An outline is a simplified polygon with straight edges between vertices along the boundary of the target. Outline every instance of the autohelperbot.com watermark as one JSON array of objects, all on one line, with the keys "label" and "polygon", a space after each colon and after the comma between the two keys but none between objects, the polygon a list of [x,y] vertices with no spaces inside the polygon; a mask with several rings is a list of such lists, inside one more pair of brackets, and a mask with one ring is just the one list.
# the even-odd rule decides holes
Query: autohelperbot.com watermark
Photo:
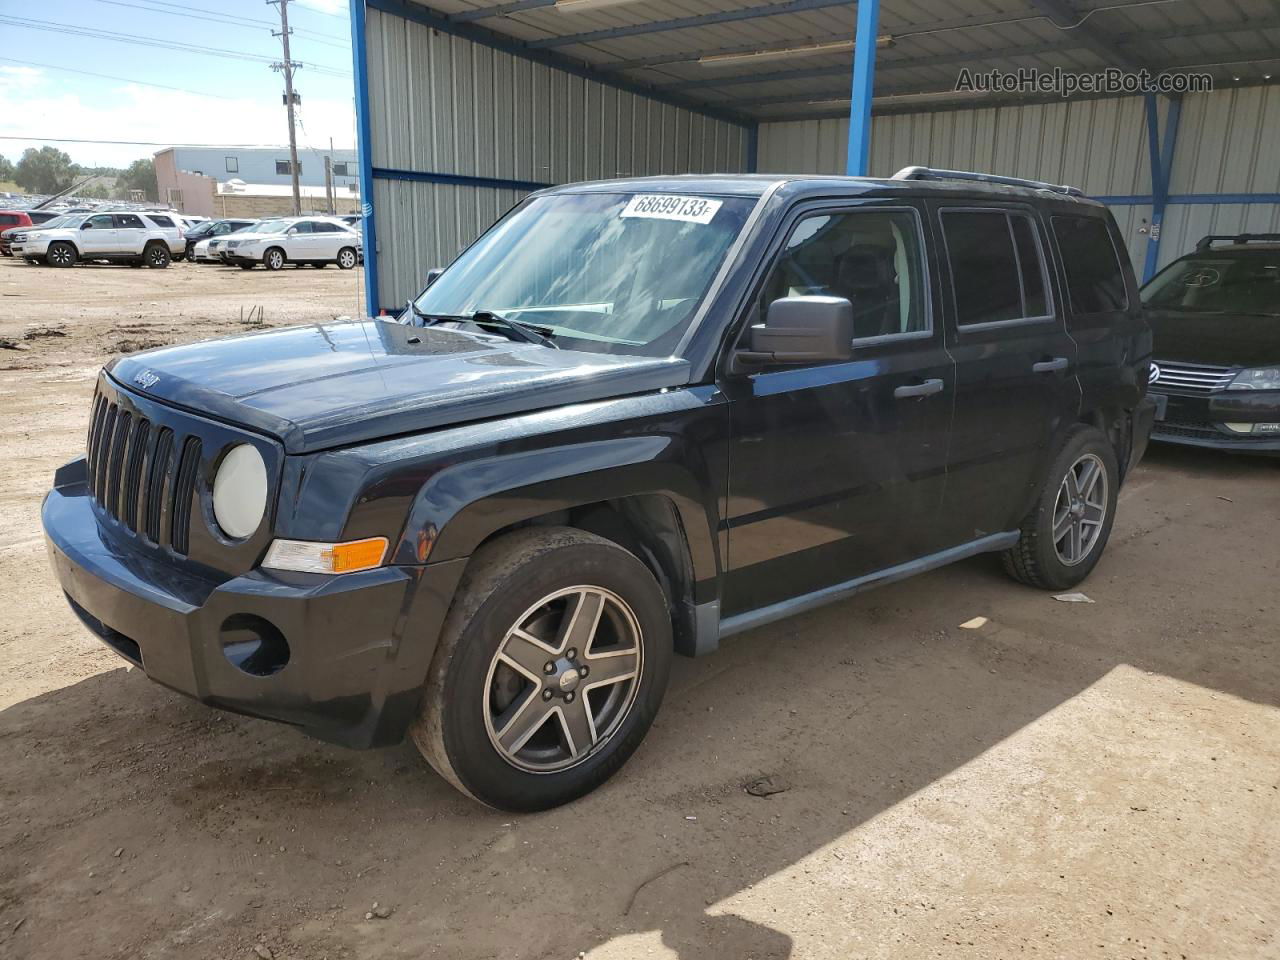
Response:
[{"label": "autohelperbot.com watermark", "polygon": [[1012,71],[996,70],[977,72],[965,68],[960,71],[954,88],[955,92],[1000,94],[1005,93],[1055,95],[1064,98],[1080,95],[1164,94],[1169,95],[1212,92],[1214,84],[1211,74],[1185,72],[1179,73],[1155,72],[1145,69],[1134,71],[1112,68],[1091,72],[1075,72],[1056,68],[1049,70],[1022,68]]}]

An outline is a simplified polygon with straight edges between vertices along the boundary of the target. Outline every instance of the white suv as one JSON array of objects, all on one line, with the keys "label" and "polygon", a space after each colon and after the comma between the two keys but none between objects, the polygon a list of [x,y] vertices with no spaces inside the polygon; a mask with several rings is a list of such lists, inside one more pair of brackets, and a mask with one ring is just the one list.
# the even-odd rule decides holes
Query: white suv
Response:
[{"label": "white suv", "polygon": [[229,236],[220,247],[229,262],[249,270],[261,263],[269,270],[280,270],[288,263],[321,267],[334,262],[342,269],[352,269],[359,261],[362,253],[361,236],[340,220],[330,217],[297,217],[264,220],[248,231]]},{"label": "white suv", "polygon": [[18,234],[12,237],[11,248],[15,256],[21,256],[29,262],[40,262],[59,267],[69,267],[82,260],[102,260],[161,268],[169,266],[173,256],[184,252],[185,244],[182,228],[171,214],[125,211],[76,215],[57,228]]}]

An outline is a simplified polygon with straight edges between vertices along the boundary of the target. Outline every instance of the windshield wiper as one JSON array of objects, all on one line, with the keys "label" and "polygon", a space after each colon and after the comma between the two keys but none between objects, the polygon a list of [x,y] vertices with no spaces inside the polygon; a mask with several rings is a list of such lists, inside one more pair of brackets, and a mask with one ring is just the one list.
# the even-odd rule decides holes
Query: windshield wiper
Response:
[{"label": "windshield wiper", "polygon": [[420,326],[428,326],[445,321],[458,321],[463,322],[470,321],[470,317],[459,315],[452,315],[432,314],[422,311],[412,299],[406,301],[406,311],[410,311],[417,320],[421,321]]},{"label": "windshield wiper", "polygon": [[551,329],[538,327],[505,317],[498,313],[487,310],[482,310],[474,313],[471,317],[471,321],[480,325],[496,325],[514,334],[520,340],[545,346],[555,349],[560,349],[551,339],[552,333]]}]

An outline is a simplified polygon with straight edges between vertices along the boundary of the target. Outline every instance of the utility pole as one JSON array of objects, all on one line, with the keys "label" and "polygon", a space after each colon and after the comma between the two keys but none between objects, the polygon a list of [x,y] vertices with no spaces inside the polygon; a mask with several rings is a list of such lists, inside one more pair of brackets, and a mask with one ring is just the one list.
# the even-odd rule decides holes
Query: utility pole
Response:
[{"label": "utility pole", "polygon": [[278,34],[273,31],[273,35],[281,37],[283,50],[283,62],[272,64],[272,68],[283,73],[285,84],[285,103],[287,110],[289,130],[289,144],[294,215],[301,215],[299,176],[299,166],[296,143],[295,120],[295,109],[296,97],[293,87],[293,74],[301,65],[291,60],[289,40],[291,31],[288,25],[287,5],[289,0],[267,0],[269,6],[278,2],[281,21],[281,30]]},{"label": "utility pole", "polygon": [[332,168],[333,139],[331,136],[330,141],[330,151],[325,158],[325,175],[327,208],[328,212],[331,216],[336,215],[336,198],[334,188]]}]

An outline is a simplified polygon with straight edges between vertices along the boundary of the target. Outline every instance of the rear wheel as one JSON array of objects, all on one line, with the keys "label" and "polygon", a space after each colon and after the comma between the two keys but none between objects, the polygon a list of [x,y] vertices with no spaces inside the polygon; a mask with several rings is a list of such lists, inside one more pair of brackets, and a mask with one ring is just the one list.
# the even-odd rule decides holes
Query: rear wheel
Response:
[{"label": "rear wheel", "polygon": [[170,250],[163,244],[156,241],[147,245],[143,254],[143,260],[149,268],[158,269],[166,268],[170,265],[171,259]]},{"label": "rear wheel", "polygon": [[621,767],[642,741],[661,703],[667,682],[672,648],[670,617],[664,594],[649,570],[632,554],[608,540],[571,528],[528,528],[500,538],[475,553],[452,607],[429,673],[422,710],[411,731],[415,743],[434,768],[457,787],[485,804],[513,811],[541,810],[571,801],[600,785]]},{"label": "rear wheel", "polygon": [[355,250],[349,247],[344,247],[339,252],[337,256],[337,263],[341,269],[346,270],[354,268],[356,264],[357,258]]},{"label": "rear wheel", "polygon": [[1075,586],[1084,580],[1099,561],[1112,528],[1119,489],[1119,471],[1115,453],[1106,436],[1096,428],[1080,425],[1070,434],[1052,463],[1035,506],[1023,523],[1019,543],[1002,555],[1006,571],[1019,581],[1035,587],[1058,590]]},{"label": "rear wheel", "polygon": [[273,247],[266,251],[264,258],[264,264],[268,270],[277,271],[283,268],[286,262],[284,251],[277,247]]},{"label": "rear wheel", "polygon": [[50,265],[58,267],[69,267],[74,265],[78,259],[77,251],[72,244],[65,242],[56,242],[49,245],[46,254],[46,260]]}]

